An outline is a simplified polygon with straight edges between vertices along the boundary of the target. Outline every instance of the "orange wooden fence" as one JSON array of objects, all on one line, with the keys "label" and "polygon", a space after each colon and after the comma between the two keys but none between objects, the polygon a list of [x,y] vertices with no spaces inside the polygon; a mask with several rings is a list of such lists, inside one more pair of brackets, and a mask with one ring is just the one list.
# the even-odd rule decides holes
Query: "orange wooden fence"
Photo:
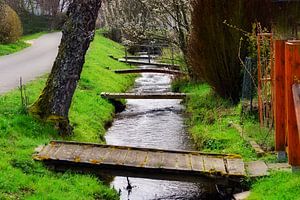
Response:
[{"label": "orange wooden fence", "polygon": [[292,166],[296,167],[300,167],[300,138],[298,125],[300,129],[300,100],[299,96],[300,88],[298,84],[300,79],[300,41],[284,41],[277,40],[275,43],[275,52],[274,83],[274,99],[275,127],[276,149],[278,151],[287,151],[289,162]]},{"label": "orange wooden fence", "polygon": [[275,147],[276,151],[279,151],[284,152],[286,147],[286,128],[285,123],[286,125],[285,118],[285,92],[284,94],[285,88],[285,41],[283,40],[276,40],[275,43],[275,60],[273,80],[273,84],[274,88],[273,87],[274,99],[273,98],[274,106],[274,110],[275,132],[275,138],[276,142],[275,143]]},{"label": "orange wooden fence", "polygon": [[293,166],[300,166],[300,143],[297,124],[294,101],[292,91],[292,87],[295,82],[300,76],[300,41],[291,41],[287,42],[286,41],[285,54],[286,65],[285,72],[286,76],[285,80],[286,88],[285,92],[286,100],[286,110],[287,126],[286,131],[287,129],[288,147],[288,153],[289,163]]}]

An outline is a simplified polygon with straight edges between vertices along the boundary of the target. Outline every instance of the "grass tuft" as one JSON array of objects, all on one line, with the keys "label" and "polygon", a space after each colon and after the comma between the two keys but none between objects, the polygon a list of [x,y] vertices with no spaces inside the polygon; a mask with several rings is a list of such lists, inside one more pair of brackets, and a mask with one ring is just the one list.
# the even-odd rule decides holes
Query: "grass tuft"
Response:
[{"label": "grass tuft", "polygon": [[245,141],[240,136],[237,130],[231,126],[232,122],[239,122],[239,110],[229,102],[216,95],[207,84],[190,84],[184,84],[178,89],[184,92],[192,94],[186,103],[187,112],[190,116],[188,123],[190,128],[190,132],[194,139],[199,150],[206,152],[235,154],[239,154],[246,160],[256,159],[256,155]]},{"label": "grass tuft", "polygon": [[300,174],[293,174],[289,172],[273,172],[270,176],[260,180],[253,185],[251,190],[251,194],[249,198],[247,199],[252,200],[299,200],[300,198]]}]

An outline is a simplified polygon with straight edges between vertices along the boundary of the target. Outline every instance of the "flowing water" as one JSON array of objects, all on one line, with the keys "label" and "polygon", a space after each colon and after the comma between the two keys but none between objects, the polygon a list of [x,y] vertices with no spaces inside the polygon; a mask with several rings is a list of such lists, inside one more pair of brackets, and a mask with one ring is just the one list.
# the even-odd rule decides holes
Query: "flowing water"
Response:
[{"label": "flowing water", "polygon": [[[112,126],[108,131],[106,135],[106,140],[107,144],[114,145],[155,148],[177,150],[193,150],[193,144],[186,131],[182,114],[183,108],[181,104],[181,100],[127,100],[127,109],[123,112],[118,114]],[[126,188],[128,186],[126,177],[116,177],[111,184],[120,194],[121,199],[139,200],[164,199],[199,199],[202,192],[201,186],[191,183],[155,180],[136,178],[128,178],[133,188],[129,194]],[[136,80],[135,87],[132,92],[166,92],[170,91],[170,87],[171,76],[162,74],[144,74]],[[143,66],[144,68],[149,67],[153,68],[153,66]]]}]

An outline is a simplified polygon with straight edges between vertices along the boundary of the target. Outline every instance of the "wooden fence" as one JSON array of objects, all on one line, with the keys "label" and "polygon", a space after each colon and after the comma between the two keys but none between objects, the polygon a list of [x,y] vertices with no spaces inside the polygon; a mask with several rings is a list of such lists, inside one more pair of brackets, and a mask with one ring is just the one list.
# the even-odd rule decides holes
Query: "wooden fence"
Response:
[{"label": "wooden fence", "polygon": [[293,167],[295,169],[299,169],[300,165],[300,95],[300,46],[300,40],[295,40],[291,41],[275,40],[275,61],[273,85],[274,98],[273,98],[275,118],[275,129],[276,151],[281,152],[287,152],[289,162]]}]

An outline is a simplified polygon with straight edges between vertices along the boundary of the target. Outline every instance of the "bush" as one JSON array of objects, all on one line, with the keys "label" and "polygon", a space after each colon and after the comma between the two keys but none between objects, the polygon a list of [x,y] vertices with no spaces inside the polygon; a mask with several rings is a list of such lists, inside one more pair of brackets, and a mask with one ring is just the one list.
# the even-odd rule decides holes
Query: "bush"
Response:
[{"label": "bush", "polygon": [[19,39],[23,32],[21,22],[18,16],[14,10],[12,8],[0,1],[0,14],[1,12],[0,19],[0,43],[11,43],[15,42]]}]

